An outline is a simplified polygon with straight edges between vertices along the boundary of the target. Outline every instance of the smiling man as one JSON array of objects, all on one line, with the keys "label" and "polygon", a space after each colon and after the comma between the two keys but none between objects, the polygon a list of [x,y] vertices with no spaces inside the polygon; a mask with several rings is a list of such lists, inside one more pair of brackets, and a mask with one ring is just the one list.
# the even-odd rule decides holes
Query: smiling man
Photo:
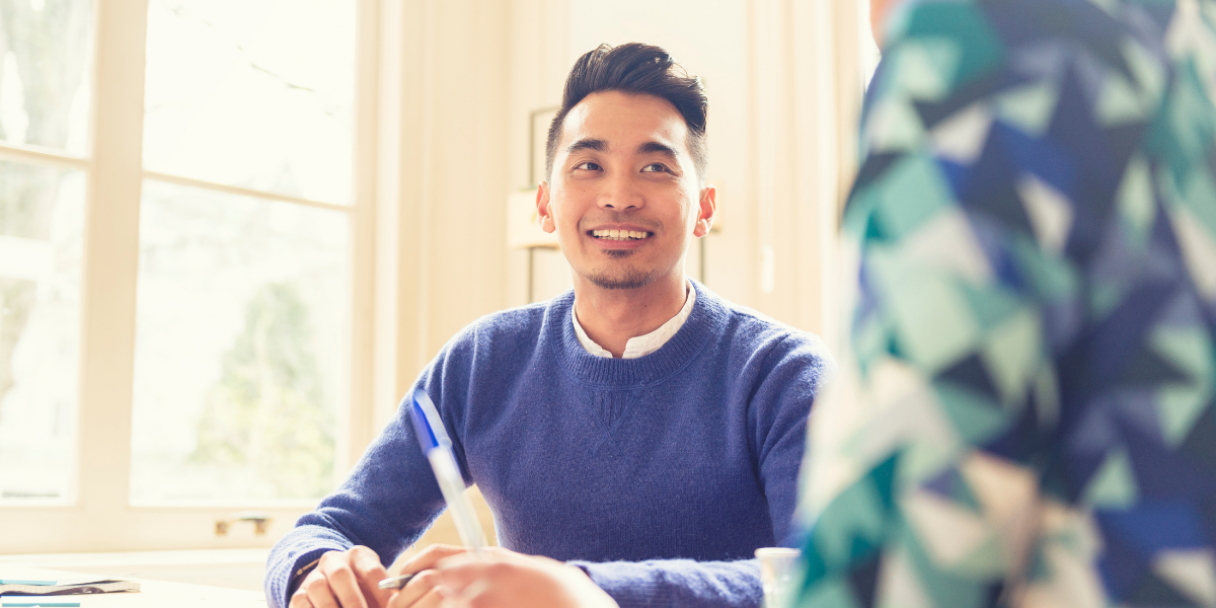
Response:
[{"label": "smiling man", "polygon": [[[691,126],[673,103],[664,97],[618,90],[604,90],[587,94],[553,124],[549,138],[548,167],[550,182],[539,187],[537,204],[544,231],[557,232],[561,248],[573,270],[575,286],[574,323],[579,341],[593,354],[632,358],[651,352],[678,329],[696,299],[695,291],[684,275],[684,257],[692,238],[707,235],[715,209],[715,189],[701,184],[704,167],[704,104]],[[694,82],[676,84],[691,97],[682,103],[705,102]],[[591,75],[576,70],[567,88],[578,94]]]},{"label": "smiling man", "polygon": [[[471,585],[485,594],[478,605],[561,605],[560,597],[591,597],[601,606],[758,606],[763,596],[753,550],[785,542],[792,516],[808,411],[831,360],[817,338],[725,301],[684,274],[684,257],[693,239],[707,235],[715,212],[715,192],[705,181],[707,103],[699,80],[689,76],[659,47],[630,44],[593,50],[575,64],[547,142],[549,180],[538,188],[537,205],[543,229],[556,233],[574,274],[574,290],[550,301],[493,314],[477,321],[452,339],[416,382],[435,400],[467,483],[477,483],[494,512],[501,548],[465,565],[495,564],[491,575],[515,582],[522,596],[501,585]],[[277,545],[268,563],[267,594],[270,605],[300,607],[439,606],[444,600],[436,563],[461,549],[437,546],[394,568],[395,573],[422,572],[397,594],[375,589],[387,563],[416,541],[443,509],[443,499],[402,408],[344,483]],[[524,580],[549,581],[549,587],[518,583]]]}]

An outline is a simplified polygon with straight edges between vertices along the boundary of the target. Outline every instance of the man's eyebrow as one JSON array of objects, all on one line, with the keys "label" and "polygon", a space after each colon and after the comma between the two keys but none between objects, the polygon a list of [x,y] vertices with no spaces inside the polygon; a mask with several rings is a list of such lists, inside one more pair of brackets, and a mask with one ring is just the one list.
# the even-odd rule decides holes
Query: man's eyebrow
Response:
[{"label": "man's eyebrow", "polygon": [[566,151],[568,155],[584,150],[591,150],[605,153],[608,149],[608,143],[599,139],[582,139],[575,142],[568,147]]},{"label": "man's eyebrow", "polygon": [[679,154],[674,148],[658,142],[651,141],[643,144],[638,148],[638,154],[642,155],[656,153],[664,155],[674,160],[680,158]]}]

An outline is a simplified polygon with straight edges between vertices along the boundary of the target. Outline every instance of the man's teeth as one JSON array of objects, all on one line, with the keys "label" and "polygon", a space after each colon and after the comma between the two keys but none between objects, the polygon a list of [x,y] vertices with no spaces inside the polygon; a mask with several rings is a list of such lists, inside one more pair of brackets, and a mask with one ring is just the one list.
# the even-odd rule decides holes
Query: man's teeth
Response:
[{"label": "man's teeth", "polygon": [[593,230],[592,235],[597,238],[601,238],[611,240],[619,240],[642,239],[646,238],[649,234],[648,232],[643,232],[627,230]]}]

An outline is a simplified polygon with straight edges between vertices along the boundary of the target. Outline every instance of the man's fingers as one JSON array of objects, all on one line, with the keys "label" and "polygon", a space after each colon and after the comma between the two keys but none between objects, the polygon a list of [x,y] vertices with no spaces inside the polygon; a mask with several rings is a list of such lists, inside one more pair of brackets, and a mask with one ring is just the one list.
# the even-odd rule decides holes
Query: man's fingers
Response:
[{"label": "man's fingers", "polygon": [[486,577],[487,569],[473,570],[479,577],[469,581],[467,585],[457,590],[441,585],[438,589],[439,593],[445,598],[444,608],[459,606],[469,608],[482,605],[491,606],[495,605],[494,591],[503,592],[503,581],[494,581]]},{"label": "man's fingers", "polygon": [[366,576],[377,576],[386,575],[387,571],[380,561],[379,557],[376,553],[365,547],[357,547],[351,551],[351,565],[357,575],[361,577]]},{"label": "man's fingers", "polygon": [[434,591],[438,584],[438,576],[434,570],[424,570],[412,578],[392,599],[388,608],[416,608],[422,606],[421,601],[430,593]]},{"label": "man's fingers", "polygon": [[289,608],[314,608],[305,591],[302,589],[294,593],[290,599]]},{"label": "man's fingers", "polygon": [[309,601],[314,608],[341,608],[329,586],[327,579],[323,577],[319,577],[307,581],[302,585]]},{"label": "man's fingers", "polygon": [[439,590],[447,599],[444,608],[514,608],[520,606],[570,607],[577,606],[618,608],[617,604],[580,569],[549,558],[523,555],[500,549],[493,552],[454,556],[441,561],[436,568],[440,584]]},{"label": "man's fingers", "polygon": [[434,544],[427,547],[399,567],[394,567],[395,574],[408,574],[434,568],[438,561],[448,557],[469,551],[468,547],[439,544]]},{"label": "man's fingers", "polygon": [[459,555],[442,560],[437,571],[439,585],[458,595],[470,584],[485,577],[487,573],[486,570],[491,564],[468,555]]},{"label": "man's fingers", "polygon": [[[363,596],[362,590],[350,563],[350,556],[340,553],[330,553],[323,557],[318,567],[324,576],[330,590],[342,608],[369,608]],[[311,600],[313,596],[310,590],[309,596]],[[333,559],[325,559],[332,555]]]},{"label": "man's fingers", "polygon": [[390,589],[379,589],[379,582],[388,577],[387,571],[380,561],[379,556],[373,551],[364,547],[356,547],[351,553],[351,564],[360,587],[365,598],[374,599],[377,608],[385,607],[394,592]]},{"label": "man's fingers", "polygon": [[409,608],[440,608],[443,603],[444,598],[440,593],[438,588],[433,588]]},{"label": "man's fingers", "polygon": [[469,552],[450,556],[437,563],[435,568],[438,573],[441,586],[453,591],[461,591],[476,580],[492,580],[510,575],[512,564],[533,567],[539,567],[548,565],[559,566],[565,565],[560,562],[537,556],[526,556],[498,547],[494,547],[477,553]]}]

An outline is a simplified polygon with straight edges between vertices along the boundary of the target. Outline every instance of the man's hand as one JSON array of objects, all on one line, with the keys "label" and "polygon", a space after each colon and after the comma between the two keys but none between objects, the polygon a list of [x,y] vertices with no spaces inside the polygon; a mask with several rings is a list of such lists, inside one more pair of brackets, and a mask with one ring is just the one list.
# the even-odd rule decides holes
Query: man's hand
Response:
[{"label": "man's hand", "polygon": [[523,606],[531,608],[618,608],[616,602],[594,583],[581,569],[546,557],[528,556],[502,549],[492,549],[476,553],[465,552],[440,560],[436,566],[440,592],[444,598],[442,608],[513,608]]},{"label": "man's hand", "polygon": [[444,602],[438,588],[438,574],[435,570],[437,564],[444,559],[470,551],[467,547],[439,544],[434,544],[427,547],[406,561],[394,564],[391,570],[391,576],[397,576],[411,574],[416,574],[406,585],[392,597],[386,608],[439,608]]},{"label": "man's hand", "polygon": [[289,608],[386,608],[393,593],[391,590],[379,590],[378,582],[388,575],[377,554],[368,547],[358,546],[344,552],[332,551],[323,555],[317,566],[302,582],[291,598]]}]

